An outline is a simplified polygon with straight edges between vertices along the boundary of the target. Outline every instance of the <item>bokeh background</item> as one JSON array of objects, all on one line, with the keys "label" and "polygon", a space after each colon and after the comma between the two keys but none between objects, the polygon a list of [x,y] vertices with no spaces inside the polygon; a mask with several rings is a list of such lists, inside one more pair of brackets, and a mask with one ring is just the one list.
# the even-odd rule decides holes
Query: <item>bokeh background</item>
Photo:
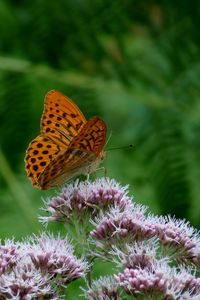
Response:
[{"label": "bokeh background", "polygon": [[[135,201],[149,206],[151,212],[161,214],[169,214],[188,219],[195,227],[200,228],[200,69],[200,6],[197,0],[188,1],[184,0],[170,1],[143,0],[139,1],[129,0],[112,1],[102,0],[62,0],[58,1],[40,0],[29,1],[21,0],[0,0],[0,163],[0,238],[11,237],[21,238],[33,232],[38,232],[42,228],[37,219],[37,215],[41,214],[42,198],[55,194],[56,190],[40,191],[32,187],[24,171],[24,155],[29,142],[39,134],[39,126],[45,94],[52,89],[57,89],[74,100],[88,118],[95,115],[101,116],[107,123],[109,140],[107,147],[122,146],[134,144],[134,148],[112,151],[108,151],[104,165],[109,175],[125,185],[130,184],[130,191],[135,197]],[[103,172],[98,171],[96,176],[104,176]]]}]

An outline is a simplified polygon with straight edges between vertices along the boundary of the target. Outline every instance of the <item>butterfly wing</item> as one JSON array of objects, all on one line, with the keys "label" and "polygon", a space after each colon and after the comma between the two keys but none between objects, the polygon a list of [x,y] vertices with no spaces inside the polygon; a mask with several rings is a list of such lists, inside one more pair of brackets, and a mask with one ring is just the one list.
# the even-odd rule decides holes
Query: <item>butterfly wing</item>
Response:
[{"label": "butterfly wing", "polygon": [[39,184],[42,189],[47,189],[54,186],[62,184],[63,182],[81,174],[89,173],[95,170],[100,163],[106,138],[106,126],[103,120],[98,117],[93,117],[84,125],[82,129],[79,133],[72,141],[69,146],[67,150],[63,151],[45,168],[41,174],[38,179]]},{"label": "butterfly wing", "polygon": [[25,160],[25,168],[28,176],[31,180],[33,185],[40,187],[38,182],[38,178],[41,173],[47,166],[51,164],[52,160],[60,153],[66,150],[73,139],[78,135],[82,128],[87,122],[81,111],[79,109],[69,98],[65,96],[61,93],[55,90],[51,90],[53,91],[48,92],[45,98],[44,110],[41,121],[41,135],[39,136],[31,142],[27,150]]},{"label": "butterfly wing", "polygon": [[65,148],[69,145],[72,140],[80,131],[85,123],[87,122],[81,111],[79,109],[70,99],[61,93],[55,90],[51,90],[53,91],[48,92],[45,98],[44,110],[41,121],[41,133],[47,137],[60,146]]},{"label": "butterfly wing", "polygon": [[105,123],[101,118],[97,117],[93,117],[84,125],[80,133],[73,140],[70,145],[70,148],[77,148],[81,150],[85,150],[87,152],[93,152],[97,157],[102,150],[105,144],[106,136],[106,127]]},{"label": "butterfly wing", "polygon": [[30,143],[28,148],[26,152],[25,161],[25,168],[28,176],[31,180],[34,187],[38,185],[37,179],[46,166],[51,162],[54,157],[56,157],[61,150],[60,146],[52,142],[52,141],[45,137],[41,135],[37,137]]}]

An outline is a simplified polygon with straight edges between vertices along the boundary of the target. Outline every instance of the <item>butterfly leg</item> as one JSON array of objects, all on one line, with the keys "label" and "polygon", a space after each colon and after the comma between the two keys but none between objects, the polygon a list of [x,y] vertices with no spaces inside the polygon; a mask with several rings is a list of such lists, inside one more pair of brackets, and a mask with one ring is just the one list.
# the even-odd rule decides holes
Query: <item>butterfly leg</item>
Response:
[{"label": "butterfly leg", "polygon": [[108,181],[108,177],[107,168],[105,167],[103,167],[104,171],[104,176],[106,181]]},{"label": "butterfly leg", "polygon": [[104,177],[107,177],[107,169],[105,167],[101,167],[99,168],[95,171],[104,170]]},{"label": "butterfly leg", "polygon": [[86,183],[86,199],[89,197],[87,196],[88,194],[88,187],[90,175],[89,171],[87,174]]},{"label": "butterfly leg", "polygon": [[107,168],[103,167],[104,171],[104,177],[107,178]]}]

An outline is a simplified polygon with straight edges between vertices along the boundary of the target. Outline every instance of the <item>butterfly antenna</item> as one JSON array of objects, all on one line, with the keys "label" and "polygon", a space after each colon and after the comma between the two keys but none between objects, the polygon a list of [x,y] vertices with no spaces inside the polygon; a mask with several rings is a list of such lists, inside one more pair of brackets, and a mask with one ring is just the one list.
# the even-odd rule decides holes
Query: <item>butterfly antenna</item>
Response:
[{"label": "butterfly antenna", "polygon": [[107,140],[105,144],[105,147],[107,145],[110,140],[112,135],[112,131],[111,131]]},{"label": "butterfly antenna", "polygon": [[112,147],[105,150],[107,151],[120,149],[124,149],[133,148],[134,146],[135,145],[131,144],[130,145],[118,147]]}]

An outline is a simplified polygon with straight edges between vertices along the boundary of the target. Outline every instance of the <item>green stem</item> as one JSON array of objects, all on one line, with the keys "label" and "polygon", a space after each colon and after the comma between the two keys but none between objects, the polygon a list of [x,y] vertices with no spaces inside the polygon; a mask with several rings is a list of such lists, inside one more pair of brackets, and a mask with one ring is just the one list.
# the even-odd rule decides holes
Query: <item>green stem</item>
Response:
[{"label": "green stem", "polygon": [[93,266],[92,262],[93,258],[89,253],[90,247],[88,242],[88,238],[89,232],[87,228],[87,222],[85,222],[85,218],[84,217],[80,218],[77,218],[76,214],[75,216],[74,214],[73,221],[76,236],[76,240],[78,245],[77,249],[81,249],[81,254],[85,257],[89,264],[89,273],[88,271],[86,276],[87,282],[90,288],[91,286],[92,280]]}]

